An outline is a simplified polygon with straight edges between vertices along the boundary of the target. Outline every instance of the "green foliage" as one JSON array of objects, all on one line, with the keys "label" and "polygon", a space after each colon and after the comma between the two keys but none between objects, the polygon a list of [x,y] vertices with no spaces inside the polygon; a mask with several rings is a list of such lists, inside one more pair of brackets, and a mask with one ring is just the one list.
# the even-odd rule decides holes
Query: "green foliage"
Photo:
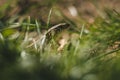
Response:
[{"label": "green foliage", "polygon": [[[67,42],[67,43],[63,48],[61,51],[58,51],[59,44],[57,42],[57,38],[58,34],[62,34],[62,32],[57,32],[58,28],[62,26],[68,26],[61,23],[55,26],[51,27],[50,26],[51,11],[48,16],[47,27],[44,32],[43,28],[44,28],[42,24],[37,20],[36,20],[32,22],[29,16],[27,20],[26,20],[20,23],[18,22],[19,25],[14,25],[8,24],[8,27],[7,27],[0,29],[0,80],[111,80],[116,79],[114,80],[119,80],[120,70],[119,56],[119,52],[120,46],[119,45],[120,37],[119,39],[120,29],[119,30],[120,22],[120,16],[118,12],[106,9],[106,15],[105,19],[98,17],[92,25],[88,23],[82,26],[81,29],[77,27],[76,23],[71,20],[63,15],[62,13],[62,16],[66,19],[65,21],[69,24],[70,28],[67,28],[68,33],[70,38]],[[20,33],[16,37],[10,38],[12,34],[18,33],[16,32]],[[32,36],[32,32],[36,33]],[[21,30],[19,30],[15,29],[17,28]],[[61,29],[61,31],[64,30],[65,29]],[[52,36],[52,32],[54,33]],[[55,1],[57,0],[52,0]],[[70,30],[73,29],[75,30]],[[85,31],[87,30],[88,32]],[[64,34],[65,36],[65,31]]]}]

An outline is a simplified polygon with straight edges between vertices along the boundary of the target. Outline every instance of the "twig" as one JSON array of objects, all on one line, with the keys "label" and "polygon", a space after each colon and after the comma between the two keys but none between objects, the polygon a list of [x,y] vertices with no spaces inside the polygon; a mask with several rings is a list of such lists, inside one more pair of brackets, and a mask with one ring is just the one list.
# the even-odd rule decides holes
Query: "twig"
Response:
[{"label": "twig", "polygon": [[[40,45],[41,49],[42,49],[46,39],[47,34],[53,30],[61,26],[63,26],[67,24],[65,23],[62,23],[58,24],[54,26],[49,29],[43,34],[41,38],[35,41],[37,43],[39,41],[40,41]],[[34,43],[33,43],[29,45],[26,47],[28,48],[34,45]]]},{"label": "twig", "polygon": [[47,34],[58,27],[66,25],[66,23],[61,23],[59,24],[58,24],[54,26],[47,30],[48,31],[44,34],[46,35]]}]

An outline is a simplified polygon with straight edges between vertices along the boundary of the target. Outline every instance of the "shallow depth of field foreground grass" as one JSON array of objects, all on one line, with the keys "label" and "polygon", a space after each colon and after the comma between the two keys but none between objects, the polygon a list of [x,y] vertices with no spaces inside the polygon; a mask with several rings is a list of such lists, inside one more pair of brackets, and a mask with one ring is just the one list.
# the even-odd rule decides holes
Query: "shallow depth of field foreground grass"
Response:
[{"label": "shallow depth of field foreground grass", "polygon": [[120,24],[120,15],[118,11],[106,9],[105,12],[105,16],[103,17],[97,17],[93,23],[88,23],[84,21],[80,21],[82,25],[81,24],[78,28],[78,22],[73,21],[67,18],[63,15],[61,14],[62,17],[64,17],[64,22],[61,22],[55,25],[50,25],[49,19],[50,20],[51,13],[47,14],[48,15],[48,21],[46,21],[47,25],[42,25],[42,23],[38,20],[31,19],[29,16],[26,18],[21,22],[14,21],[15,19],[11,19],[7,22],[2,25],[2,23],[0,23],[0,36],[0,80],[119,80],[120,78]]}]

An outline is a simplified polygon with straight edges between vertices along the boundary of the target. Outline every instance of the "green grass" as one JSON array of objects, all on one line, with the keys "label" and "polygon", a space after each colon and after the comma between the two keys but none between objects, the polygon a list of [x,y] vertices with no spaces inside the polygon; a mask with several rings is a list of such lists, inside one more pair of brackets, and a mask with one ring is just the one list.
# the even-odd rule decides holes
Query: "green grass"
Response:
[{"label": "green grass", "polygon": [[[106,9],[106,18],[104,19],[100,17],[96,18],[94,23],[90,24],[86,22],[80,23],[83,24],[80,29],[76,24],[79,24],[73,21],[61,14],[65,20],[64,19],[64,23],[60,23],[53,26],[50,25],[51,13],[52,15],[51,10],[48,16],[48,18],[47,25],[42,25],[40,21],[38,20],[31,19],[30,17],[22,22],[20,24],[19,22],[15,23],[15,22],[9,24],[5,23],[7,27],[2,27],[0,30],[0,80],[114,80],[119,80],[120,70],[120,65],[119,60],[120,62],[119,54],[120,46],[120,36],[119,38],[120,30],[120,15],[118,12]],[[62,36],[67,35],[68,39],[66,43],[62,42],[60,45],[59,42],[61,40],[67,40],[65,39],[67,38]],[[59,47],[64,44],[66,45],[60,50],[58,50]],[[46,27],[45,30],[42,28]]]}]

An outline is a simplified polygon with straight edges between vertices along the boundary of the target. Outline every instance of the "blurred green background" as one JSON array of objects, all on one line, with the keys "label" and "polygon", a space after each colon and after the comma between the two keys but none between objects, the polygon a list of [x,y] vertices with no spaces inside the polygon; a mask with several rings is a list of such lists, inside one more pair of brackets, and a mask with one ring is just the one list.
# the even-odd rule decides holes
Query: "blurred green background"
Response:
[{"label": "blurred green background", "polygon": [[[98,0],[100,1],[96,0],[1,0],[0,3],[0,17],[1,21],[7,20],[12,17],[19,16],[20,18],[18,19],[20,19],[26,16],[31,16],[33,18],[39,19],[45,22],[46,22],[48,14],[51,8],[53,8],[53,10],[51,22],[53,23],[57,23],[61,21],[62,21],[62,17],[58,17],[60,16],[58,11],[62,12],[64,15],[75,20],[80,17],[90,22],[90,21],[94,20],[94,17],[97,17],[99,14],[99,16],[103,16],[103,12],[105,8],[114,9],[118,11],[120,11],[119,7],[120,1],[118,0]],[[71,11],[74,10],[73,13],[75,14],[71,14]],[[76,9],[76,13],[75,11]]]},{"label": "blurred green background", "polygon": [[0,0],[0,80],[119,80],[120,78],[120,47],[120,0]]}]

